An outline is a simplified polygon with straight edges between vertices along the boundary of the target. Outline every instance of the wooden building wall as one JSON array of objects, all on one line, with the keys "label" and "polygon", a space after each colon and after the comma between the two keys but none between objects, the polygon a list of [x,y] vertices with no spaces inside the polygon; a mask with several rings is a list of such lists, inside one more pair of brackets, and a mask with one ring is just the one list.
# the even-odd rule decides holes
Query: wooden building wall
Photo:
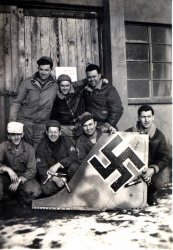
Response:
[{"label": "wooden building wall", "polygon": [[[113,84],[117,89],[122,99],[125,111],[118,125],[119,129],[123,130],[133,123],[136,118],[137,109],[140,104],[128,104],[127,81],[126,50],[125,31],[125,21],[141,23],[171,24],[171,0],[123,0],[43,0],[35,0],[34,2],[29,0],[2,0],[3,5],[0,11],[0,99],[1,114],[0,125],[1,130],[0,137],[0,141],[4,138],[5,126],[8,120],[8,112],[10,103],[13,97],[13,93],[23,78],[28,76],[35,70],[37,58],[47,52],[53,57],[54,65],[71,66],[74,62],[78,69],[78,78],[84,77],[84,68],[88,60],[101,64],[107,78],[111,80]],[[152,103],[157,114],[157,125],[165,134],[170,145],[172,145],[171,135],[172,131],[172,104]],[[89,18],[74,18],[57,17],[57,14],[50,19],[46,11],[51,8],[56,9],[60,9],[59,13],[63,12],[62,9],[65,9],[64,13],[77,11],[78,15],[87,11],[94,14]],[[28,10],[32,8],[44,9],[44,14],[31,15],[22,9]],[[101,10],[102,14],[102,18],[97,18],[97,13]],[[100,27],[98,21],[102,20],[101,27],[103,33],[99,32]]]},{"label": "wooden building wall", "polygon": [[[48,10],[43,9],[31,9],[19,8],[16,6],[1,6],[0,11],[0,92],[1,117],[0,122],[1,131],[0,136],[0,141],[5,140],[5,130],[8,119],[10,105],[17,92],[18,87],[25,78],[29,77],[37,71],[37,61],[40,57],[45,55],[49,56],[53,59],[54,67],[59,66],[76,66],[78,79],[81,79],[85,77],[85,68],[87,63],[100,63],[99,59],[98,24],[98,20],[95,16],[95,13],[89,17],[84,16],[80,17],[70,16],[60,17],[56,10],[52,9]],[[55,75],[55,71],[51,73]]]}]

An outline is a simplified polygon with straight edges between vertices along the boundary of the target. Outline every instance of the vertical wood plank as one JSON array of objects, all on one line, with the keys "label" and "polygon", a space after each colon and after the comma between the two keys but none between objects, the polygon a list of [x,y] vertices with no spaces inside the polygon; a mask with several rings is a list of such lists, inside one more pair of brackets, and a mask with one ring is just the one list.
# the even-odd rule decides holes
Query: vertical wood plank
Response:
[{"label": "vertical wood plank", "polygon": [[40,29],[40,17],[31,17],[31,38],[32,44],[31,49],[32,65],[32,71],[34,74],[37,70],[38,64],[37,66],[37,61],[41,56],[41,46]]},{"label": "vertical wood plank", "polygon": [[59,34],[59,54],[60,66],[68,66],[68,51],[67,42],[68,44],[67,31],[68,27],[67,26],[67,19],[65,18],[59,18],[58,23],[59,23],[58,27],[60,28],[58,28]]},{"label": "vertical wood plank", "polygon": [[18,9],[18,41],[19,57],[19,84],[24,80],[25,76],[25,42],[24,44],[25,40],[25,33],[24,18],[23,9]]},{"label": "vertical wood plank", "polygon": [[4,14],[2,13],[0,13],[0,92],[5,90],[5,79],[4,74],[5,76],[4,61],[4,41],[5,43],[4,38]]},{"label": "vertical wood plank", "polygon": [[31,24],[30,19],[32,19],[28,16],[26,16],[25,19],[25,78],[27,78],[31,76],[33,74],[32,69],[32,65],[31,48],[32,45],[31,40]]},{"label": "vertical wood plank", "polygon": [[[57,32],[58,20],[55,19],[57,18],[49,18],[49,36],[50,52],[50,57],[52,58],[53,62],[53,67],[54,69],[57,65],[58,60],[57,55],[59,58],[58,51],[57,36]],[[55,75],[55,70],[53,70],[52,75]]]},{"label": "vertical wood plank", "polygon": [[41,25],[40,29],[41,33],[40,31],[41,41],[41,55],[44,56],[50,56],[50,50],[49,35],[49,18],[45,17],[41,17]]},{"label": "vertical wood plank", "polygon": [[97,19],[91,19],[91,36],[92,44],[91,42],[92,50],[92,55],[93,63],[100,65],[99,64],[99,51],[98,47],[99,49],[98,40],[98,28]]},{"label": "vertical wood plank", "polygon": [[11,60],[11,31],[10,33],[11,27],[11,23],[10,18],[11,20],[10,14],[4,14],[4,41],[5,39],[4,48],[5,56],[4,61],[5,65],[5,89],[8,91],[13,89],[12,84],[12,75],[11,67],[12,69]]},{"label": "vertical wood plank", "polygon": [[86,58],[86,64],[91,63],[93,63],[92,58],[92,52],[91,47],[92,49],[91,42],[91,34],[90,25],[90,21],[91,20],[87,19],[85,21],[85,42]]},{"label": "vertical wood plank", "polygon": [[80,79],[84,78],[85,72],[86,61],[85,44],[85,38],[84,19],[80,20],[81,19],[76,19],[76,26],[77,44],[77,52],[76,50],[77,56],[77,62],[76,66],[77,66],[78,79]]},{"label": "vertical wood plank", "polygon": [[68,41],[67,39],[68,47],[68,66],[76,66],[77,64],[77,58],[76,54],[77,56],[76,45],[76,24],[75,19],[69,19],[71,18],[67,19],[67,25],[68,29],[67,27]]},{"label": "vertical wood plank", "polygon": [[12,52],[11,56],[12,68],[12,77],[13,89],[15,92],[18,86],[19,80],[19,67],[18,50],[18,18],[17,7],[13,6],[11,8],[11,46]]}]

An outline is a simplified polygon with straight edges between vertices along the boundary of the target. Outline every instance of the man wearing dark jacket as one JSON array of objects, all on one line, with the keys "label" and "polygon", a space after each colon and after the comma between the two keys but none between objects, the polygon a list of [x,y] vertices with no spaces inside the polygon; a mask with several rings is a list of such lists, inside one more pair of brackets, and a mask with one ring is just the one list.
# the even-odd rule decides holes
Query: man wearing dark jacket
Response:
[{"label": "man wearing dark jacket", "polygon": [[138,132],[142,134],[148,134],[149,136],[149,157],[148,168],[146,172],[143,176],[144,182],[145,180],[148,184],[148,205],[156,205],[158,204],[157,199],[157,190],[161,188],[163,184],[164,183],[159,183],[158,174],[159,173],[161,173],[163,169],[167,166],[169,156],[168,151],[168,149],[165,137],[162,132],[158,129],[156,127],[154,123],[154,111],[152,107],[148,105],[142,105],[138,110],[138,122],[132,127],[126,130],[126,132]]},{"label": "man wearing dark jacket", "polygon": [[123,109],[121,100],[119,95],[116,89],[110,84],[108,84],[104,83],[102,78],[101,77],[101,72],[100,67],[94,64],[89,64],[86,68],[86,72],[88,83],[84,91],[84,95],[85,111],[87,111],[91,113],[97,122],[98,126],[103,127],[109,127],[110,125],[116,128],[117,124],[123,113]]},{"label": "man wearing dark jacket", "polygon": [[[66,179],[68,182],[78,168],[77,157],[77,152],[72,142],[69,137],[61,136],[60,134],[61,126],[59,122],[55,120],[51,120],[46,122],[47,132],[46,130],[47,137],[38,147],[36,151],[37,163],[37,167],[39,178],[41,182],[42,191],[44,195],[49,196],[54,194],[63,187]],[[67,174],[66,178],[55,176],[59,171],[63,174]],[[49,181],[45,182],[49,174],[53,176]]]},{"label": "man wearing dark jacket", "polygon": [[51,117],[49,117],[53,120],[57,120],[60,122],[61,126],[61,130],[62,134],[73,137],[74,135],[74,131],[76,127],[78,121],[78,117],[83,113],[84,109],[84,105],[82,95],[84,88],[87,83],[87,80],[80,81],[72,83],[70,76],[63,74],[59,76],[57,81],[58,85],[58,89],[56,99],[55,99],[51,113]]},{"label": "man wearing dark jacket", "polygon": [[46,129],[45,124],[46,120],[50,119],[50,114],[56,94],[58,88],[54,78],[52,77],[51,73],[53,65],[52,59],[46,56],[42,56],[37,62],[38,66],[38,71],[31,77],[25,80],[21,83],[19,87],[18,94],[12,105],[10,109],[10,114],[9,121],[16,121],[21,122],[25,125],[24,128],[24,137],[26,141],[32,145],[35,149],[38,145],[44,138],[44,133]]}]

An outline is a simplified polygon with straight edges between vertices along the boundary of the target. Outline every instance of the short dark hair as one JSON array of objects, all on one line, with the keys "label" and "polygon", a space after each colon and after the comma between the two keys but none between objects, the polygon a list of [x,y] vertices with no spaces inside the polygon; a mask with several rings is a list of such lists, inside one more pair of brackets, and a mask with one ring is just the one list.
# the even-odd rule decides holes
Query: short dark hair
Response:
[{"label": "short dark hair", "polygon": [[85,70],[86,74],[89,70],[90,71],[96,70],[98,73],[99,75],[101,72],[101,70],[99,66],[95,64],[88,64]]},{"label": "short dark hair", "polygon": [[154,115],[154,111],[152,107],[149,105],[145,105],[141,106],[138,110],[138,116],[140,116],[143,111],[148,112],[146,111],[151,111],[152,113],[152,115]]},{"label": "short dark hair", "polygon": [[51,58],[46,56],[44,56],[40,58],[37,62],[38,66],[43,65],[50,65],[51,70],[53,67],[53,62]]}]

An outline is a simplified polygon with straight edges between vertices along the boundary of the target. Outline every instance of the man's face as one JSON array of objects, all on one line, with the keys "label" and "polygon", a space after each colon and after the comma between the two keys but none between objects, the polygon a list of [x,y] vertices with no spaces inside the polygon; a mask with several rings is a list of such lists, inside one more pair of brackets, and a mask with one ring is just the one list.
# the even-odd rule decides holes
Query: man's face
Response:
[{"label": "man's face", "polygon": [[71,87],[71,83],[68,81],[61,81],[59,85],[60,91],[63,95],[67,95],[70,91]]},{"label": "man's face", "polygon": [[92,70],[94,71],[90,71],[86,72],[87,78],[89,83],[93,88],[97,86],[96,85],[99,83],[101,76],[101,74],[98,74],[97,70]]},{"label": "man's face", "polygon": [[138,118],[141,125],[144,129],[149,129],[151,126],[154,120],[154,115],[152,115],[152,111],[150,110],[148,111],[142,111],[139,117]]},{"label": "man's face", "polygon": [[88,121],[84,123],[83,128],[85,134],[89,136],[91,136],[95,133],[97,125],[97,121],[96,123],[93,119],[92,119],[88,120]]},{"label": "man's face", "polygon": [[48,137],[51,142],[55,142],[59,139],[60,133],[60,131],[58,127],[49,127],[46,133],[47,133]]},{"label": "man's face", "polygon": [[40,65],[38,68],[39,76],[42,80],[46,80],[50,75],[51,73],[51,69],[50,65]]},{"label": "man's face", "polygon": [[8,135],[9,141],[10,139],[12,143],[16,146],[18,146],[20,143],[22,139],[24,134],[23,133],[19,134],[13,133],[9,133]]}]

